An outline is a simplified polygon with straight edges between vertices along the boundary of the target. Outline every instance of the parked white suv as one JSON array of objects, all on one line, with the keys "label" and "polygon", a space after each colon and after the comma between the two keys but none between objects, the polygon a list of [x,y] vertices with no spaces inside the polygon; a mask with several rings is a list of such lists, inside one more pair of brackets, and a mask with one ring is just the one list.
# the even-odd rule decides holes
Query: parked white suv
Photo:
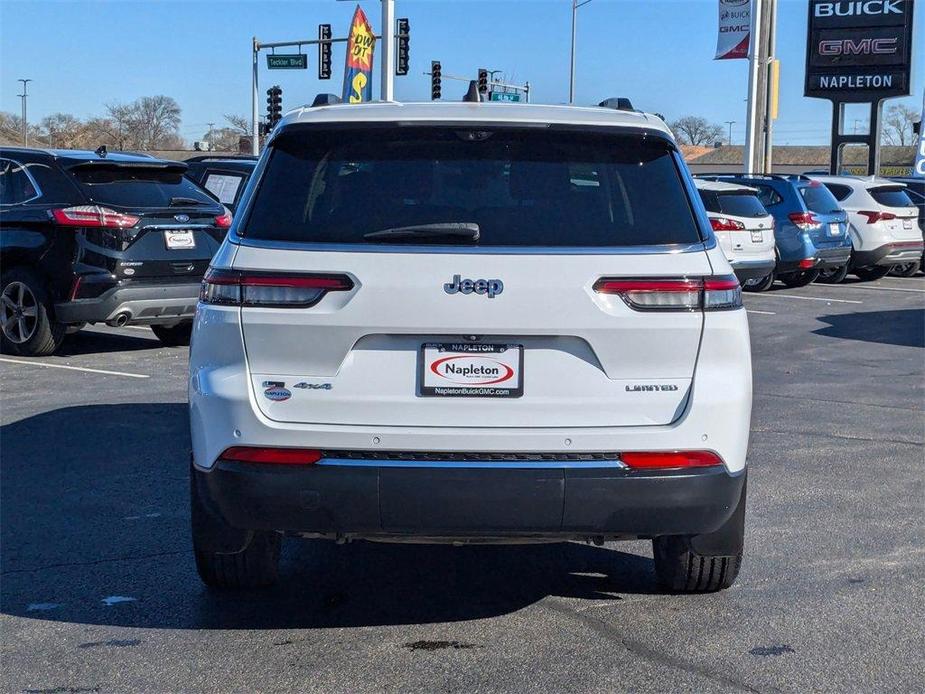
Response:
[{"label": "parked white suv", "polygon": [[812,176],[828,188],[849,216],[849,230],[853,247],[850,271],[863,280],[879,279],[889,273],[892,267],[920,260],[923,253],[923,234],[918,222],[918,209],[905,191],[906,185],[888,179],[875,177],[833,176]]},{"label": "parked white suv", "polygon": [[695,183],[708,214],[710,223],[719,244],[740,282],[747,288],[769,285],[776,263],[774,219],[763,206],[757,196],[757,189],[739,184],[695,178]]},{"label": "parked white suv", "polygon": [[752,379],[748,327],[738,282],[717,243],[691,177],[663,120],[643,113],[605,108],[439,102],[422,104],[380,103],[302,108],[287,115],[275,129],[245,193],[233,226],[204,280],[191,346],[189,392],[192,438],[192,531],[199,575],[210,586],[247,588],[275,581],[281,536],[355,540],[464,543],[653,539],[656,574],[668,590],[716,590],[731,585],[741,564]]}]

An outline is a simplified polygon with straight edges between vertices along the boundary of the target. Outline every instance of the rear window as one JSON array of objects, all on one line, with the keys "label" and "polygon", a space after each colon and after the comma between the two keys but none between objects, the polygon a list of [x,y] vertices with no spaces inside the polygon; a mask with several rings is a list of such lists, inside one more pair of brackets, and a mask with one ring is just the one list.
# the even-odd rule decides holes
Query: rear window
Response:
[{"label": "rear window", "polygon": [[95,165],[73,168],[72,172],[81,188],[91,200],[98,203],[120,207],[145,208],[165,208],[171,206],[171,199],[175,200],[174,207],[202,204],[214,206],[218,203],[184,175],[182,171],[155,168]]},{"label": "rear window", "polygon": [[897,187],[891,188],[882,187],[878,188],[869,189],[870,194],[878,204],[889,207],[913,207],[914,203],[907,193],[904,188]]},{"label": "rear window", "polygon": [[719,211],[729,215],[745,217],[763,217],[768,214],[766,210],[758,199],[755,194],[743,192],[743,193],[717,193]]},{"label": "rear window", "polygon": [[813,183],[809,185],[800,187],[799,191],[808,210],[823,214],[837,212],[840,210],[838,202],[828,188],[819,183]]},{"label": "rear window", "polygon": [[[253,239],[323,243],[382,243],[381,239],[364,239],[364,235],[383,230],[422,225],[461,224],[478,225],[479,239],[457,237],[451,241],[463,245],[597,247],[699,242],[698,228],[673,154],[668,144],[653,138],[535,129],[471,129],[427,127],[366,128],[359,130],[296,129],[277,138],[242,233]],[[447,243],[447,238],[400,238],[405,243]]]}]

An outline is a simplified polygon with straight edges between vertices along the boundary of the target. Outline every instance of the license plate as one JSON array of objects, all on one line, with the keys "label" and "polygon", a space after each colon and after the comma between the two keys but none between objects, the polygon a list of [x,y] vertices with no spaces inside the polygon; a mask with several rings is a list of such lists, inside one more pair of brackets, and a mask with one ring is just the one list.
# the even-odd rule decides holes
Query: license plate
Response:
[{"label": "license plate", "polygon": [[829,226],[830,235],[836,236],[841,234],[840,225],[837,223],[830,223]]},{"label": "license plate", "polygon": [[420,395],[427,397],[518,397],[523,396],[523,345],[468,343],[427,343],[422,346],[420,357]]},{"label": "license plate", "polygon": [[190,249],[195,248],[195,240],[192,230],[164,230],[166,246],[169,249]]},{"label": "license plate", "polygon": [[905,230],[909,230],[913,228],[913,223],[911,219],[904,219],[903,222],[903,227]]},{"label": "license plate", "polygon": [[763,231],[751,231],[751,241],[754,243],[759,243],[763,242]]}]

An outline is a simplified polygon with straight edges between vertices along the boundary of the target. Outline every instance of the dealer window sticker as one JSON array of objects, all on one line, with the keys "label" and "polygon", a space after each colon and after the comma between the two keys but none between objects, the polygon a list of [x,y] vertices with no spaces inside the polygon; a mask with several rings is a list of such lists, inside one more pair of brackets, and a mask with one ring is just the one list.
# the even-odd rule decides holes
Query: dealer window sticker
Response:
[{"label": "dealer window sticker", "polygon": [[242,180],[240,176],[221,174],[210,174],[205,183],[205,188],[215,195],[222,204],[232,204],[234,201]]}]

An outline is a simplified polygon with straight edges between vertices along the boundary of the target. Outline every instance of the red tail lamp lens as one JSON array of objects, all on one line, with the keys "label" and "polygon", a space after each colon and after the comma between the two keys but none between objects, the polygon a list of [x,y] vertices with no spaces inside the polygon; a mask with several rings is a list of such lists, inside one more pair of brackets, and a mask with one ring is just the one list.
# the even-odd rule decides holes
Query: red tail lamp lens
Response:
[{"label": "red tail lamp lens", "polygon": [[252,447],[232,447],[227,449],[221,454],[220,458],[225,460],[269,464],[300,464],[305,465],[317,463],[322,457],[321,451],[314,449],[286,448]]},{"label": "red tail lamp lens", "polygon": [[622,453],[620,457],[622,462],[632,469],[671,469],[709,467],[723,465],[723,461],[716,453],[709,451],[671,451],[667,452],[630,452]]}]

